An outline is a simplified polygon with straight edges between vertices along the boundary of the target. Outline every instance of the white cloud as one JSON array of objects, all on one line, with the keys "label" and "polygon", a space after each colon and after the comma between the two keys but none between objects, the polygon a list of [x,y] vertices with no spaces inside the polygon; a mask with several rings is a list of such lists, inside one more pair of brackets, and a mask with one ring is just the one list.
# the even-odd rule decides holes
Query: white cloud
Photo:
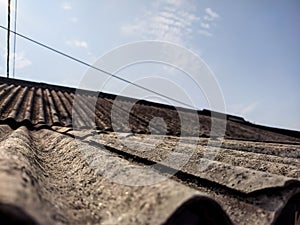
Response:
[{"label": "white cloud", "polygon": [[206,30],[200,29],[202,30],[198,30],[198,33],[205,36],[210,37],[214,35],[210,32],[209,32]]},{"label": "white cloud", "polygon": [[203,28],[208,29],[210,28],[210,25],[207,23],[202,23],[199,25]]},{"label": "white cloud", "polygon": [[[16,69],[20,69],[30,66],[32,63],[29,59],[25,57],[25,53],[24,52],[20,52],[15,54],[15,65]],[[10,56],[10,61],[13,62],[13,55]]]},{"label": "white cloud", "polygon": [[208,15],[212,20],[220,17],[219,14],[218,14],[215,12],[210,8],[206,8],[205,10]]},{"label": "white cloud", "polygon": [[62,6],[63,9],[66,10],[71,10],[72,8],[71,4],[67,2],[65,2]]},{"label": "white cloud", "polygon": [[256,102],[253,102],[250,104],[242,108],[241,112],[240,113],[240,114],[245,115],[247,115],[252,112],[257,108],[258,102],[254,101]]},{"label": "white cloud", "polygon": [[179,0],[167,0],[167,3],[157,2],[155,6],[137,17],[136,17],[134,22],[121,26],[121,32],[125,35],[139,36],[144,39],[150,39],[163,40],[183,44],[187,43],[188,40],[193,37],[194,33],[192,28],[200,19],[191,9],[190,5],[186,6],[187,1]]},{"label": "white cloud", "polygon": [[167,3],[174,6],[178,7],[183,5],[184,3],[185,5],[185,0],[166,0]]},{"label": "white cloud", "polygon": [[72,47],[76,47],[87,48],[88,46],[87,42],[83,41],[75,40],[68,40],[70,41],[66,41],[66,44]]}]

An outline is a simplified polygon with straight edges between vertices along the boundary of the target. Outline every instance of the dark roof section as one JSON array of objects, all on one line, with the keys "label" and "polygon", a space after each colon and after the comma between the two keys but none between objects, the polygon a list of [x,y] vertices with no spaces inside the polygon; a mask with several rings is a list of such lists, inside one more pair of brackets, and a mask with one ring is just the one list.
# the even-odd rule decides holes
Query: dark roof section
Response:
[{"label": "dark roof section", "polygon": [[[23,124],[34,127],[47,126],[45,127],[59,126],[72,127],[72,112],[79,116],[76,124],[83,128],[94,126],[99,130],[112,131],[113,129],[111,122],[111,109],[116,95],[101,93],[95,101],[95,92],[82,90],[78,93],[78,105],[73,112],[72,109],[76,89],[58,86],[12,79],[0,78],[0,122],[6,121],[16,126]],[[180,122],[180,118],[176,110],[180,110],[186,118],[191,118],[192,110],[180,108],[176,109],[174,107],[125,97],[118,101],[121,106],[136,102],[132,108],[130,114],[130,128],[135,133],[150,133],[149,126],[149,122],[155,117],[162,117],[167,125],[167,134],[174,135],[178,135],[182,132]],[[252,124],[239,117],[231,115],[225,115],[227,121],[226,138],[245,140],[280,142],[300,142],[300,132],[273,128]],[[210,116],[211,112],[207,110],[197,111],[200,123],[200,131],[196,130],[191,127],[183,131],[186,135],[209,137],[210,135],[211,120]],[[125,116],[128,112],[119,107],[117,114],[121,118]],[[129,129],[124,128],[124,124],[117,124],[118,131],[125,132],[129,132]],[[161,124],[154,124],[154,132],[161,133],[162,131]],[[213,112],[217,117],[225,114]],[[93,105],[93,101],[97,102],[96,106]],[[95,125],[93,118],[95,111]]]}]

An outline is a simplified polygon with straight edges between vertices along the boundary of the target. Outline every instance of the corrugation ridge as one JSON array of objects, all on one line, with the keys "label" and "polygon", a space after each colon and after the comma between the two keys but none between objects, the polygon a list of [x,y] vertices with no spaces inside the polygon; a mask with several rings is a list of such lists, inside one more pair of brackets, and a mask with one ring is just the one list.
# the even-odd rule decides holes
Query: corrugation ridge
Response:
[{"label": "corrugation ridge", "polygon": [[30,88],[28,87],[22,87],[23,92],[25,90],[22,94],[18,99],[19,102],[20,100],[20,105],[17,105],[16,103],[16,113],[15,117],[11,117],[17,122],[20,122],[26,120],[24,119],[25,117],[26,107],[28,96],[30,92]]},{"label": "corrugation ridge", "polygon": [[243,155],[237,156],[239,155],[233,155],[224,153],[224,154],[221,153],[216,157],[214,161],[217,161],[229,164],[234,166],[238,166],[250,169],[269,173],[283,176],[292,177],[298,179],[300,175],[300,171],[298,167],[294,165],[292,165],[285,163],[273,161],[268,161],[263,158],[251,158],[248,156]]},{"label": "corrugation ridge", "polygon": [[45,91],[47,95],[46,95],[48,99],[49,105],[49,110],[50,114],[49,114],[53,124],[50,125],[53,125],[54,123],[58,123],[60,122],[58,116],[58,114],[55,108],[55,106],[53,102],[52,96],[49,90],[50,89],[45,89]]},{"label": "corrugation ridge", "polygon": [[28,92],[28,87],[24,87],[16,97],[17,100],[14,105],[11,111],[7,117],[15,119],[17,121],[19,121],[23,119],[21,111],[23,110],[19,109],[23,106],[21,104],[25,102],[26,96]]},{"label": "corrugation ridge", "polygon": [[66,113],[67,112],[69,117],[71,121],[70,122],[72,121],[72,101],[69,101],[68,97],[69,93],[67,92],[58,91],[57,94],[60,99],[63,103],[66,109]]},{"label": "corrugation ridge", "polygon": [[[223,144],[223,147],[229,149],[237,150],[246,152],[250,152],[263,154],[270,155],[274,155],[276,156],[285,158],[286,157],[291,158],[295,158],[295,159],[299,158],[300,153],[299,152],[297,149],[291,149],[287,148],[291,152],[283,151],[283,149],[269,149],[267,145],[267,147],[262,147],[257,146],[257,143],[250,143],[250,146],[241,146],[237,144],[241,144],[237,141],[238,142],[234,145],[225,141]],[[243,141],[243,143],[247,143],[245,142]],[[278,143],[277,146],[279,147]],[[259,145],[262,143],[258,144]]]},{"label": "corrugation ridge", "polygon": [[75,106],[78,109],[79,115],[84,123],[84,127],[93,128],[95,128],[96,125],[94,120],[94,112],[93,112],[87,107],[86,106],[84,102],[85,102],[83,98],[80,94],[76,93],[76,95],[74,95],[73,108],[73,110]]},{"label": "corrugation ridge", "polygon": [[228,154],[232,155],[233,157],[238,156],[242,156],[248,158],[249,160],[254,159],[260,160],[267,161],[271,163],[278,162],[282,164],[297,166],[299,164],[299,160],[292,158],[276,156],[277,155],[270,155],[262,153],[255,152],[239,151],[240,150],[222,148],[220,151],[225,152]]},{"label": "corrugation ridge", "polygon": [[58,96],[56,91],[52,90],[51,92],[52,96],[52,98],[55,100],[53,101],[56,109],[57,109],[59,121],[64,125],[69,124],[68,120],[68,116],[69,117],[66,109],[64,104],[60,99]]},{"label": "corrugation ridge", "polygon": [[27,99],[26,105],[26,109],[25,113],[24,120],[28,120],[29,121],[33,124],[34,124],[34,121],[32,121],[34,112],[34,101],[33,103],[34,99],[35,89],[36,88],[32,87],[29,92]]},{"label": "corrugation ridge", "polygon": [[15,88],[15,85],[10,84],[12,85],[4,84],[1,89],[0,96],[0,102],[2,98],[3,100],[4,96],[6,96],[9,92],[10,94],[10,90],[13,88]]},{"label": "corrugation ridge", "polygon": [[[104,122],[109,129],[111,129],[111,108],[112,106],[108,100],[104,98],[98,98],[96,104],[97,113],[95,114],[100,113],[104,116],[103,117],[99,119]],[[97,124],[97,121],[96,122]]]},{"label": "corrugation ridge", "polygon": [[[272,153],[273,154],[268,154],[263,152],[255,151],[245,151],[242,149],[231,147],[233,148],[227,148],[229,147],[225,145],[228,140],[224,140],[221,145],[219,151],[219,153],[224,152],[233,156],[244,156],[249,158],[250,159],[254,158],[258,159],[262,159],[266,160],[270,162],[279,162],[282,164],[291,164],[295,166],[299,165],[299,160],[296,158],[278,156]],[[208,140],[203,142],[199,141],[199,142],[195,139],[191,139],[191,140],[183,138],[181,138],[179,143],[186,145],[197,142],[198,146],[202,146],[204,147],[208,145]],[[174,137],[175,139],[172,138],[171,141],[167,140],[165,140],[165,142],[170,143],[177,141],[178,141],[178,138]],[[270,144],[268,143],[264,143],[266,149]],[[235,141],[240,144],[244,142],[241,141]]]},{"label": "corrugation ridge", "polygon": [[36,91],[36,95],[37,101],[36,99],[36,104],[40,106],[38,108],[37,123],[40,124],[46,124],[45,117],[44,108],[45,106],[43,104],[43,90],[41,88],[37,88],[39,89]]},{"label": "corrugation ridge", "polygon": [[[133,108],[133,115],[138,114],[139,114],[144,116],[144,120],[149,121],[153,116],[163,118],[167,126],[167,134],[178,134],[182,131],[180,129],[181,123],[179,115],[176,109],[168,109],[168,111],[163,110],[156,106],[146,105],[142,103],[138,102]],[[160,133],[160,128],[156,128],[157,132]],[[185,116],[185,112],[181,112],[184,114]]]},{"label": "corrugation ridge", "polygon": [[45,124],[48,124],[46,125],[51,126],[53,124],[50,108],[50,104],[48,99],[48,95],[46,89],[43,89],[42,87],[42,97],[43,95],[42,102],[44,114],[44,118]]},{"label": "corrugation ridge", "polygon": [[10,109],[9,108],[11,105],[14,100],[15,102],[15,97],[21,89],[21,86],[18,86],[15,90],[11,90],[11,88],[8,93],[7,91],[7,95],[8,95],[1,104],[0,113],[0,115],[2,119],[6,119],[6,113],[7,115],[6,111]]},{"label": "corrugation ridge", "polygon": [[94,110],[93,114],[95,118],[94,117],[95,121],[93,121],[98,129],[103,130],[107,130],[111,129],[111,125],[106,123],[108,119],[99,108],[99,106],[97,103],[98,97],[94,96],[86,96],[87,99],[88,97],[88,101],[87,101],[89,109],[92,111]]},{"label": "corrugation ridge", "polygon": [[6,140],[9,135],[13,132],[13,128],[12,130],[9,125],[0,125],[0,147],[2,143],[2,141]]},{"label": "corrugation ridge", "polygon": [[[123,112],[119,109],[122,107],[117,107],[117,114],[115,111],[114,114],[115,116],[116,114],[118,118],[116,120],[115,118],[112,118],[112,111],[113,107],[116,107],[116,105],[114,105],[114,101],[109,99],[105,99],[105,101],[109,102],[111,107],[110,110],[109,114],[110,120],[110,124],[112,129],[115,131],[131,132],[130,131],[130,126],[129,128],[127,127],[121,122],[124,117],[125,116],[120,114]],[[119,118],[121,118],[122,119],[118,119]],[[113,125],[114,122],[114,127]],[[116,130],[113,129],[118,129]]]},{"label": "corrugation ridge", "polygon": [[31,103],[31,121],[34,125],[37,124],[42,124],[45,122],[41,122],[40,119],[40,111],[44,109],[43,108],[42,101],[40,101],[40,92],[41,92],[38,87],[34,87],[34,89],[32,89],[32,94],[33,92]]},{"label": "corrugation ridge", "polygon": [[[148,128],[148,127],[150,120],[151,116],[152,117],[157,115],[150,113],[146,111],[142,111],[142,113],[139,113],[139,110],[137,110],[139,103],[135,103],[137,104],[134,104],[130,112],[130,124],[132,124],[136,126],[135,129],[137,132],[144,133],[148,133],[150,132]],[[155,132],[160,133],[159,128],[155,127],[153,127],[151,128],[155,130]],[[127,104],[127,102],[122,102],[123,104]]]},{"label": "corrugation ridge", "polygon": [[96,117],[95,112],[95,106],[90,102],[93,100],[89,99],[89,96],[83,95],[77,95],[78,100],[79,100],[81,105],[84,106],[83,109],[86,113],[85,112],[86,118],[87,123],[88,121],[88,126],[92,127],[90,128],[95,128],[96,124],[95,121]]},{"label": "corrugation ridge", "polygon": [[9,85],[5,83],[1,84],[0,85],[0,100],[2,98],[2,94],[6,91],[5,88],[6,87],[10,86]]},{"label": "corrugation ridge", "polygon": [[101,130],[106,130],[111,128],[111,126],[107,123],[107,119],[106,120],[105,122],[104,118],[107,118],[105,115],[102,111],[101,108],[97,102],[98,102],[98,98],[96,101],[95,110],[96,124],[97,128],[99,128]]},{"label": "corrugation ridge", "polygon": [[[124,113],[129,116],[129,122],[128,120],[129,126],[129,127],[132,131],[132,129],[136,132],[149,133],[148,128],[148,124],[147,120],[143,118],[139,115],[132,112],[134,105],[129,113],[127,110],[123,109],[122,105],[125,105],[129,103],[125,101],[121,99],[122,100],[114,100],[116,101],[110,100],[106,100],[113,104],[114,106],[117,110],[117,115],[122,118],[123,118]],[[119,120],[113,122],[117,122],[117,124],[116,125],[120,127],[120,130],[124,130],[125,132],[129,132],[126,128],[124,124],[118,123]],[[158,131],[155,127],[154,129],[157,131]],[[117,104],[114,103],[117,101]],[[145,115],[145,112],[144,114],[141,115]]]},{"label": "corrugation ridge", "polygon": [[[108,100],[110,99],[104,98],[98,98],[97,100],[97,104],[96,104],[101,110],[102,111],[104,112],[104,115],[110,115],[112,106],[112,103]],[[98,103],[102,103],[101,106],[102,106],[103,103],[105,106],[106,107],[100,107],[100,104]],[[110,118],[110,117],[111,116],[107,117]]]},{"label": "corrugation ridge", "polygon": [[[211,160],[206,158],[200,157],[200,159],[193,161],[191,161],[179,169],[183,172],[199,177],[199,178],[209,180],[232,189],[245,193],[249,193],[263,189],[277,187],[281,187],[285,186],[287,181],[292,181],[296,182],[296,180],[292,178],[274,174],[272,174],[243,167],[239,166],[234,166],[229,164]],[[119,143],[104,139],[105,137],[101,135],[102,139],[96,139],[94,138],[91,140],[117,149],[123,152],[127,152],[134,155],[153,161],[168,167],[173,168],[172,164],[162,163],[161,160],[155,160],[144,152],[138,151],[131,151],[126,147]],[[173,152],[175,153],[173,163],[176,158],[177,160],[182,157],[182,153],[177,153]],[[137,146],[137,149],[142,147],[146,143],[143,143],[142,146],[140,141]],[[200,166],[206,166],[206,169],[202,170],[199,170]],[[165,148],[160,147],[159,150],[161,153]],[[169,152],[170,148],[166,151]]]},{"label": "corrugation ridge", "polygon": [[[232,165],[233,166],[237,166],[259,171],[272,173],[273,174],[298,178],[300,174],[300,170],[297,166],[299,163],[286,160],[286,163],[275,160],[281,157],[274,157],[273,161],[268,161],[265,155],[263,159],[262,156],[257,156],[256,153],[248,154],[235,153],[235,150],[215,149],[217,154],[215,158],[210,160]],[[170,142],[169,143],[163,142],[163,144],[158,146],[153,150],[149,152],[145,152],[142,154],[153,159],[157,158],[150,155],[155,155],[155,151],[158,151],[164,155],[172,152],[176,145],[174,142],[172,146]],[[145,141],[142,139],[131,137],[128,138],[129,146],[134,145],[143,149],[149,147],[149,149],[153,149],[153,145],[150,140]],[[205,147],[201,145],[201,148],[198,147],[195,153],[190,159],[192,161],[200,161],[201,158],[206,151]],[[189,144],[181,143],[179,144],[183,147],[189,148]],[[296,163],[292,166],[291,163]],[[164,153],[165,150],[168,153]],[[141,147],[141,143],[143,143]],[[194,146],[190,146],[191,148]]]},{"label": "corrugation ridge", "polygon": [[[125,123],[121,122],[125,119],[124,118],[128,119],[126,117],[127,115],[130,120],[130,113],[123,109],[121,104],[124,102],[117,100],[111,102],[113,108],[111,109],[112,111],[114,107],[114,114],[112,114],[117,116],[117,118],[111,118],[111,125],[114,130],[114,131],[129,132],[132,130],[130,125],[130,121],[126,121]],[[118,101],[116,104],[115,101]],[[113,128],[113,124],[114,122],[114,126]],[[136,126],[133,128],[137,128]],[[129,127],[126,126],[129,125]],[[110,117],[112,116],[111,114]],[[115,130],[116,129],[118,130]]]},{"label": "corrugation ridge", "polygon": [[[76,128],[83,127],[85,126],[85,123],[81,116],[82,112],[80,108],[78,107],[74,107],[74,100],[73,93],[68,93],[64,95],[69,102],[71,106],[72,120],[72,126]],[[74,118],[74,114],[76,118],[75,120]]]},{"label": "corrugation ridge", "polygon": [[[12,164],[10,167],[11,171],[3,178],[9,178],[13,176],[15,177],[12,183],[8,184],[10,188],[7,193],[11,193],[10,201],[13,200],[13,203],[23,208],[34,217],[44,224],[54,224],[48,209],[55,210],[52,212],[57,212],[52,202],[46,206],[45,203],[49,201],[50,199],[43,197],[43,190],[49,185],[45,182],[45,178],[48,176],[45,170],[45,165],[41,161],[36,150],[39,149],[29,131],[26,127],[21,127],[11,132],[6,140],[6,144],[1,146],[3,151],[4,150],[8,151],[7,160]],[[17,156],[17,160],[13,159]],[[20,198],[24,201],[19,201]],[[12,179],[8,179],[9,182]]]},{"label": "corrugation ridge", "polygon": [[63,106],[65,110],[66,115],[64,116],[66,116],[65,120],[66,122],[66,126],[70,126],[72,123],[72,108],[69,103],[63,95],[61,91],[57,91],[56,93],[57,97]]}]

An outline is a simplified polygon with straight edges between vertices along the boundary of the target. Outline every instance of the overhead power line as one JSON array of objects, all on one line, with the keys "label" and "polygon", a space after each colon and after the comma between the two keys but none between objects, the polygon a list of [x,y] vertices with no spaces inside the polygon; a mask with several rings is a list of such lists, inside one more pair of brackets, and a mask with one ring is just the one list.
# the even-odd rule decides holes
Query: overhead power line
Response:
[{"label": "overhead power line", "polygon": [[14,14],[15,12],[14,28],[14,46],[13,53],[14,51],[13,58],[13,77],[15,77],[15,67],[16,51],[16,37],[17,21],[17,0],[15,0],[15,8],[14,12],[15,10]]},{"label": "overhead power line", "polygon": [[7,78],[9,78],[9,70],[10,62],[9,64],[10,54],[10,10],[11,0],[8,0],[8,18],[7,33]]},{"label": "overhead power line", "polygon": [[[20,37],[38,45],[56,53],[72,60],[76,62],[89,67],[103,73],[127,83],[144,90],[153,94],[158,95],[169,100],[176,102],[190,108],[198,110],[196,107],[176,99],[170,97],[145,87],[138,84],[136,84],[130,81],[102,69],[94,66],[88,63],[83,61],[63,52],[53,48],[47,45],[33,39],[24,35],[14,31],[10,31],[11,32]],[[0,28],[9,31],[5,26],[0,25]]]}]

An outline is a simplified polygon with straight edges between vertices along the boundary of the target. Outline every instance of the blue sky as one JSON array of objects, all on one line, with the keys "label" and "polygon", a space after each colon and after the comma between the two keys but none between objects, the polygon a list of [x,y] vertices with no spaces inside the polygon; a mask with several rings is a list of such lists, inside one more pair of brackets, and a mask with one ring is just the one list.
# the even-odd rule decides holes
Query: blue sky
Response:
[{"label": "blue sky", "polygon": [[[300,130],[300,91],[300,1],[296,0],[282,1],[278,0],[218,1],[209,0],[196,1],[190,0],[118,1],[114,0],[106,1],[86,1],[80,0],[68,1],[54,0],[46,2],[42,1],[27,0],[18,2],[18,10],[17,31],[34,39],[42,42],[91,64],[104,54],[117,47],[133,41],[152,40],[163,40],[183,46],[199,55],[210,67],[219,83],[225,100],[227,112],[242,116],[253,123]],[[76,87],[88,68],[17,37],[16,70],[16,78],[57,84]],[[120,71],[118,75],[127,79],[135,80],[145,76],[160,76],[184,87],[186,92],[194,99],[198,107],[209,109],[209,105],[200,90],[195,90],[185,78],[184,74],[161,65],[148,64],[140,65]],[[0,30],[0,74],[4,75],[6,71],[6,34],[5,30]],[[6,0],[0,0],[0,24],[6,26],[7,22]],[[113,80],[104,90],[108,92],[114,92],[122,87],[121,83]],[[147,87],[155,89],[158,83],[144,82]],[[162,81],[161,86],[168,87]]]}]

